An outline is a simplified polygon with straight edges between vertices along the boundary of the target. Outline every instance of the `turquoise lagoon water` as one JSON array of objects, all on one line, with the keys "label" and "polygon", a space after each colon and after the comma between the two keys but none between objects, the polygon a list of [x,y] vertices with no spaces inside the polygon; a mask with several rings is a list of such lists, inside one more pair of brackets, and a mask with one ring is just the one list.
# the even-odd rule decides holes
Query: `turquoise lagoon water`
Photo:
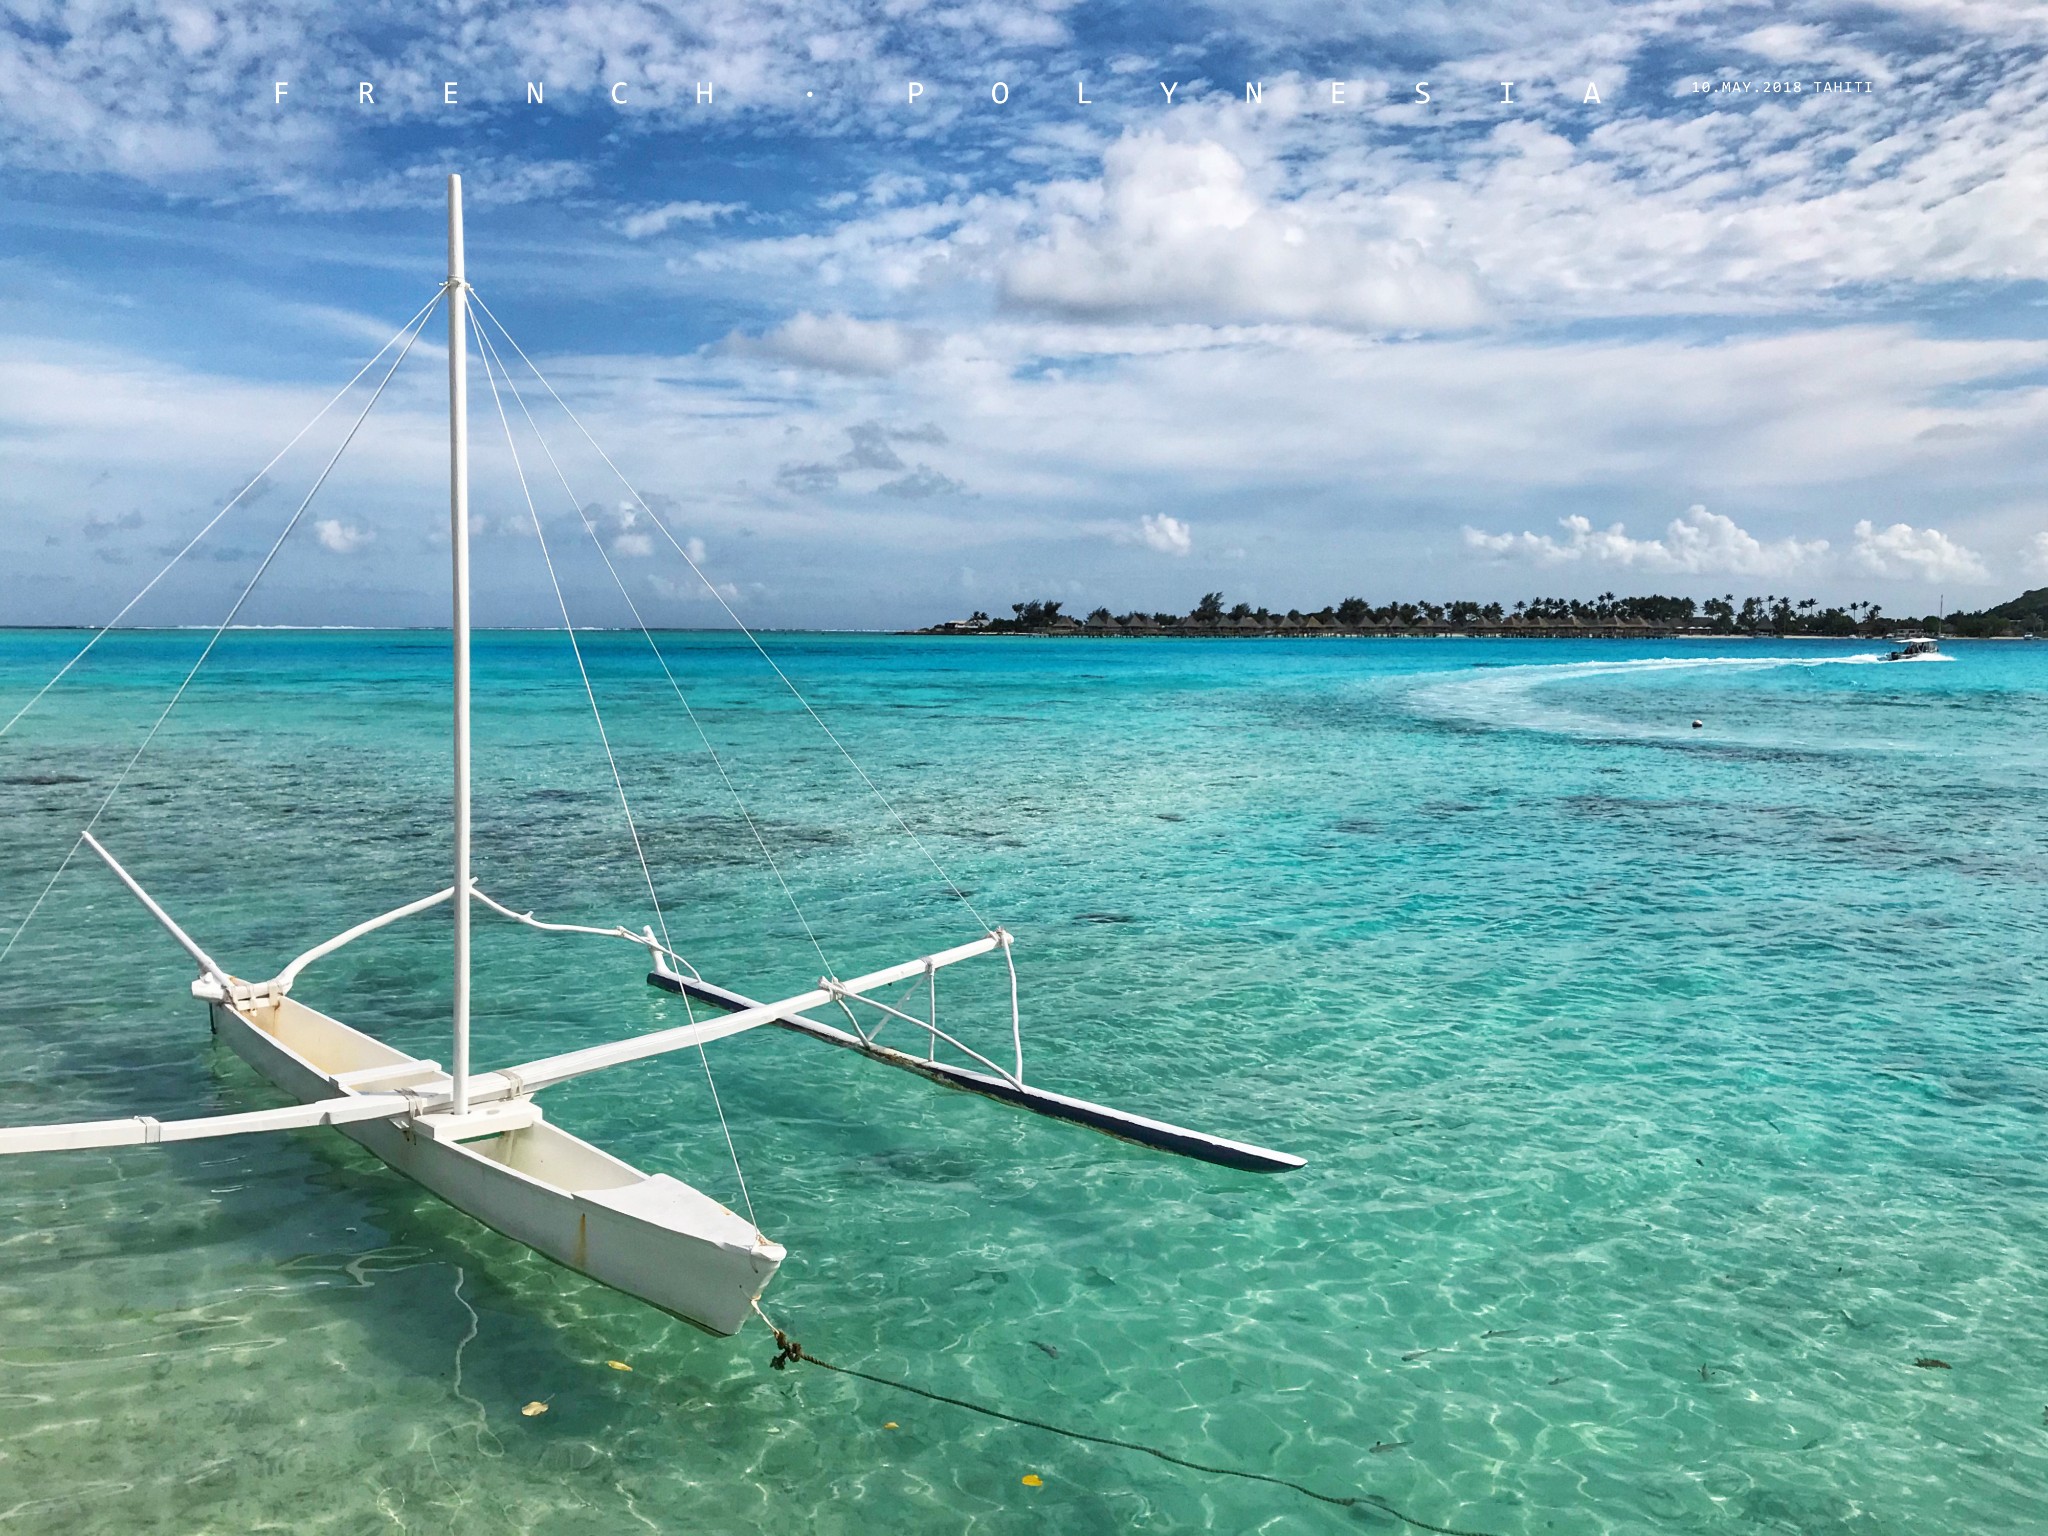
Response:
[{"label": "turquoise lagoon water", "polygon": [[[1045,1084],[1301,1152],[1310,1167],[1277,1179],[1176,1160],[951,1093],[773,1030],[713,1050],[754,1210],[790,1252],[769,1307],[817,1354],[1023,1413],[1388,1501],[1424,1521],[1489,1532],[1967,1533],[2048,1529],[2048,1064],[2041,997],[2048,938],[2048,647],[1957,644],[1947,665],[1874,666],[1860,644],[1475,642],[1062,643],[783,636],[769,641],[983,911],[1019,935],[1029,1074]],[[429,1199],[331,1132],[8,1161],[0,1170],[0,1527],[30,1531],[1393,1531],[1392,1519],[1041,1434],[812,1369],[770,1372],[765,1332],[720,1342],[540,1260]],[[253,632],[230,635],[100,826],[104,838],[214,952],[248,975],[446,879],[444,637]],[[226,1112],[275,1098],[210,1038],[183,959],[101,869],[74,864],[0,971],[0,1122]],[[680,634],[663,642],[841,974],[973,936],[978,929],[740,642]],[[647,922],[648,907],[562,635],[484,635],[478,645],[478,878],[503,900],[563,919]],[[765,996],[807,986],[820,966],[637,636],[588,643],[672,930],[703,971]],[[205,637],[120,634],[0,744],[0,923],[16,923]],[[477,1056],[497,1065],[674,1021],[630,949],[479,924]],[[549,1094],[552,1117],[622,1156],[742,1201],[696,1059],[614,1070]],[[447,919],[433,916],[371,938],[307,973],[306,1000],[443,1060]],[[1006,1039],[1000,966],[948,972],[941,1014],[983,1046]],[[0,636],[0,708],[10,714],[80,637]]]}]

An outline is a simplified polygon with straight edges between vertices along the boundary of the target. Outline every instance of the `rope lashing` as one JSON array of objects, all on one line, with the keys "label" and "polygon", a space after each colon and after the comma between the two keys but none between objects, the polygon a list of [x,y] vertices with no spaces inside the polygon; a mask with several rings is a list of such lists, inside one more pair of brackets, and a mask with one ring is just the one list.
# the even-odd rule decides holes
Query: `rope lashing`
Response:
[{"label": "rope lashing", "polygon": [[779,1371],[800,1362],[995,1419],[1074,1440],[1141,1453],[1182,1468],[1206,1474],[1283,1487],[1324,1504],[1343,1508],[1368,1507],[1379,1511],[1414,1529],[1442,1536],[1491,1536],[1486,1532],[1431,1523],[1406,1513],[1377,1494],[1337,1495],[1275,1475],[1197,1462],[1147,1444],[1087,1432],[1008,1412],[981,1403],[934,1392],[914,1384],[826,1361],[809,1352],[768,1317],[756,1298],[752,1308],[770,1330],[779,1348],[769,1367]]}]

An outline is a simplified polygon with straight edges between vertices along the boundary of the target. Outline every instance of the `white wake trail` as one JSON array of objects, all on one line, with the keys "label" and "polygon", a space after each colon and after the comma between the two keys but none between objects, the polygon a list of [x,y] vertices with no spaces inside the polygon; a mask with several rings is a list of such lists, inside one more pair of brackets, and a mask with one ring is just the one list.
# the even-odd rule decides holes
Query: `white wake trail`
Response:
[{"label": "white wake trail", "polygon": [[1524,729],[1571,735],[1638,740],[1696,740],[1689,720],[1654,725],[1608,717],[1543,702],[1537,694],[1548,685],[1608,677],[1623,678],[1672,673],[1764,673],[1776,670],[1890,664],[1885,652],[1810,657],[1736,656],[1659,657],[1508,665],[1454,677],[1417,690],[1410,699],[1424,715],[1505,729]]}]

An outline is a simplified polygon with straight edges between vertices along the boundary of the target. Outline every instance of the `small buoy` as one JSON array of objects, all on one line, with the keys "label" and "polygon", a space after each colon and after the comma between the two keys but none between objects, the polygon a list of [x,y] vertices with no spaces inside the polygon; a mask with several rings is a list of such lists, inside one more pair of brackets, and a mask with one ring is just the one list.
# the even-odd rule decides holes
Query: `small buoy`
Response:
[{"label": "small buoy", "polygon": [[1021,1481],[1024,1486],[1036,1488],[1044,1485],[1041,1477],[1034,1473],[1023,1474]]},{"label": "small buoy", "polygon": [[520,1410],[522,1416],[532,1418],[548,1412],[548,1403],[544,1401],[532,1401],[523,1406]]},{"label": "small buoy", "polygon": [[1691,723],[1692,729],[1703,729],[1703,722],[1699,719],[1694,719]]},{"label": "small buoy", "polygon": [[609,1360],[604,1363],[611,1369],[622,1372],[631,1372],[634,1368],[623,1361],[615,1360]]}]

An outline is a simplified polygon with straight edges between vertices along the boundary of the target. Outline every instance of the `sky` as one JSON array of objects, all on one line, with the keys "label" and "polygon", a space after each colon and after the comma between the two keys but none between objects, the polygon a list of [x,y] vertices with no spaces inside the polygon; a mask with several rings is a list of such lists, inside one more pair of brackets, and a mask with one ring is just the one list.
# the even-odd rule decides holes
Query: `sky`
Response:
[{"label": "sky", "polygon": [[[1207,590],[1282,610],[1336,601],[1731,592],[1878,600],[1892,613],[1988,606],[2048,579],[2048,9],[1996,0],[1785,6],[1674,3],[1095,5],[944,0],[420,5],[9,0],[0,37],[0,623],[101,623],[114,615],[432,297],[445,274],[444,176],[464,176],[470,283],[615,465],[616,475],[516,358],[498,390],[533,501],[529,509],[483,365],[471,359],[477,621],[559,623],[544,544],[575,622],[691,624],[899,628],[1050,597],[1070,607],[1185,611]],[[274,558],[240,623],[435,624],[447,608],[446,326],[437,313]],[[218,623],[320,476],[380,373],[373,371],[244,496],[125,622]]]}]

